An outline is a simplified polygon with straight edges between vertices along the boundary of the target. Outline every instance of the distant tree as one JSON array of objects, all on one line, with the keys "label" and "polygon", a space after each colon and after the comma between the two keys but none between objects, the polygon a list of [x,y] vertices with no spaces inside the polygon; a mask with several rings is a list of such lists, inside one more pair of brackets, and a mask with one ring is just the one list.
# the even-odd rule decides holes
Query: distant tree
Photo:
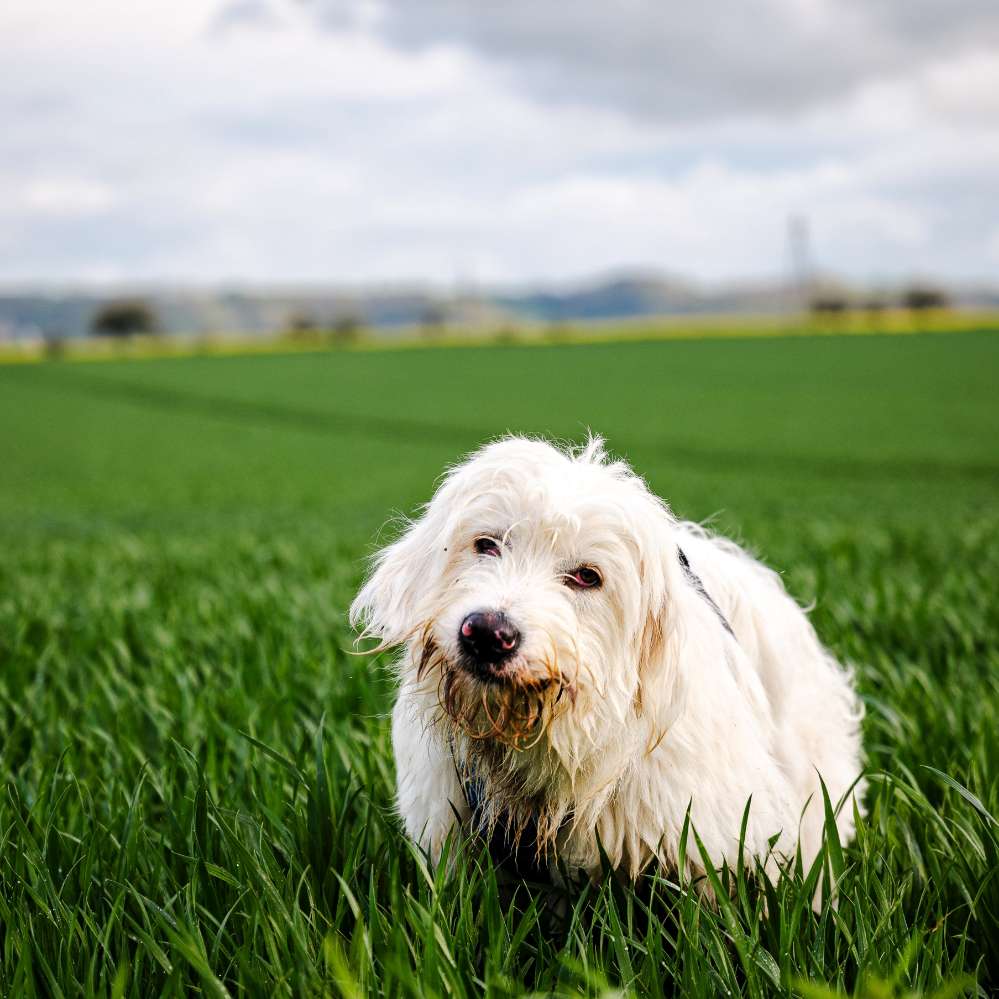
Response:
[{"label": "distant tree", "polygon": [[950,303],[947,294],[941,289],[926,285],[917,284],[906,289],[903,295],[903,303],[905,307],[914,312],[947,308]]},{"label": "distant tree", "polygon": [[148,303],[140,300],[116,300],[107,303],[97,310],[91,321],[90,328],[93,335],[101,336],[124,337],[141,334],[150,334],[158,331],[159,325],[156,313]]},{"label": "distant tree", "polygon": [[350,313],[345,313],[338,316],[334,321],[331,329],[332,341],[339,345],[349,344],[357,340],[360,334],[362,327],[361,319],[356,314]]},{"label": "distant tree", "polygon": [[443,304],[436,302],[429,302],[422,311],[421,318],[421,324],[425,336],[433,338],[443,331],[448,318],[448,312]]},{"label": "distant tree", "polygon": [[303,312],[294,312],[289,317],[286,324],[286,331],[292,334],[309,334],[315,332],[319,327],[319,323],[313,315]]},{"label": "distant tree", "polygon": [[51,360],[57,360],[63,357],[65,353],[65,338],[60,331],[46,330],[43,335],[43,348],[45,357]]},{"label": "distant tree", "polygon": [[512,324],[504,324],[497,328],[493,337],[494,342],[498,345],[508,346],[516,344],[519,340],[518,331]]},{"label": "distant tree", "polygon": [[837,292],[827,291],[814,295],[809,302],[809,309],[815,316],[830,316],[842,314],[848,309],[849,303],[845,296]]}]

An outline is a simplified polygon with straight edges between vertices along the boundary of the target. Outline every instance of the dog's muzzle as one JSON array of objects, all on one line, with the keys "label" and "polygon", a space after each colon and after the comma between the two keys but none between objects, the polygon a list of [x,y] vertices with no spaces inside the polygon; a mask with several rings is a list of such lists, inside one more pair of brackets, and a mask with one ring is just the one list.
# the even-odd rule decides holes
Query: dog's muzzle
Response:
[{"label": "dog's muzzle", "polygon": [[482,610],[469,613],[462,622],[459,629],[458,642],[462,652],[462,665],[477,678],[490,681],[499,679],[503,664],[515,654],[520,644],[521,638],[519,631],[502,611]]}]

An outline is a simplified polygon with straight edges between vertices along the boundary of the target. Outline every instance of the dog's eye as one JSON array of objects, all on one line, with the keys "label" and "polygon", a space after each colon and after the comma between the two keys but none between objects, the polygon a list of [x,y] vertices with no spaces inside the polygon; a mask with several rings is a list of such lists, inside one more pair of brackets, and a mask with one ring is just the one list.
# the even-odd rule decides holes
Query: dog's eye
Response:
[{"label": "dog's eye", "polygon": [[564,578],[567,585],[580,589],[585,589],[598,588],[602,583],[602,579],[598,571],[591,567],[587,566],[581,566],[566,574]]},{"label": "dog's eye", "polygon": [[474,544],[474,548],[477,554],[500,557],[501,552],[500,546],[493,538],[487,537],[480,537],[475,540]]}]

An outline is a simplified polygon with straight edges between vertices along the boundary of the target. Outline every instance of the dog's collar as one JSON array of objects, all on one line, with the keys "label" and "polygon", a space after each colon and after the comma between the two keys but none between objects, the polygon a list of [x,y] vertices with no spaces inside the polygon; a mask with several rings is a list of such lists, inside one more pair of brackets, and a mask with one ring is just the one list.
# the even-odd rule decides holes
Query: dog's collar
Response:
[{"label": "dog's collar", "polygon": [[542,851],[538,847],[538,832],[536,820],[532,819],[528,821],[520,836],[514,841],[507,824],[500,820],[489,829],[484,814],[485,803],[484,781],[472,772],[463,777],[457,762],[455,748],[452,741],[451,751],[455,769],[466,804],[471,814],[471,829],[484,839],[495,865],[513,875],[519,880],[550,882],[551,873]]},{"label": "dog's collar", "polygon": [[678,559],[686,579],[696,591],[707,603],[715,613],[724,629],[734,638],[734,631],[719,606],[707,591],[701,579],[692,567],[688,558],[682,548],[677,547]]}]

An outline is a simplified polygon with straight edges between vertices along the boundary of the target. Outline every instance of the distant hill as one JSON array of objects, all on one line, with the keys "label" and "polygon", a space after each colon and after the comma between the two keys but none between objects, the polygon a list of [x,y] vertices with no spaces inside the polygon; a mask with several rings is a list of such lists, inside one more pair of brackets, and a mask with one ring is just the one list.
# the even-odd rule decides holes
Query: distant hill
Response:
[{"label": "distant hill", "polygon": [[554,321],[577,319],[602,319],[701,311],[706,297],[688,283],[673,279],[649,277],[621,277],[577,288],[559,291],[541,291],[497,297],[498,303],[513,313],[531,319]]},{"label": "distant hill", "polygon": [[[394,327],[418,325],[450,325],[470,329],[493,329],[507,325],[695,314],[781,313],[795,308],[796,298],[782,284],[733,285],[707,288],[672,277],[652,274],[624,274],[567,287],[517,291],[480,291],[446,295],[419,289],[375,289],[352,292],[337,288],[293,290],[112,289],[105,292],[70,290],[0,292],[0,337],[78,337],[88,334],[94,313],[109,300],[124,297],[142,298],[155,310],[162,330],[174,333],[269,333],[294,326],[332,327],[344,321],[391,332]],[[999,307],[999,290],[992,288],[949,289],[955,305]]]}]

